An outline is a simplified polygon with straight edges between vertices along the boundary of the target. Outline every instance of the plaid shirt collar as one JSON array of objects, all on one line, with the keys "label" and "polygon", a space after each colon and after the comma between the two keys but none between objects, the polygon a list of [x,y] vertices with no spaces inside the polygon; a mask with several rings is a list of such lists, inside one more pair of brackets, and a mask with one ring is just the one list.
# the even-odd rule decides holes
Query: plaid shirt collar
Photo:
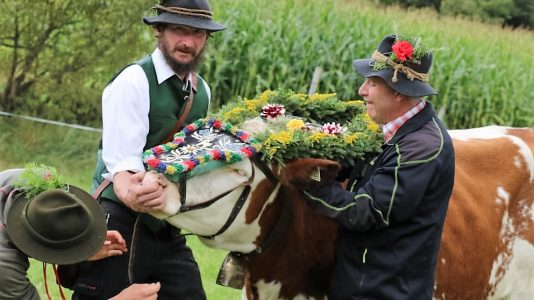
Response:
[{"label": "plaid shirt collar", "polygon": [[421,111],[426,107],[426,101],[422,100],[415,106],[411,109],[401,116],[393,120],[382,126],[382,130],[384,135],[385,142],[387,142],[393,137],[400,127],[404,124],[411,118]]}]

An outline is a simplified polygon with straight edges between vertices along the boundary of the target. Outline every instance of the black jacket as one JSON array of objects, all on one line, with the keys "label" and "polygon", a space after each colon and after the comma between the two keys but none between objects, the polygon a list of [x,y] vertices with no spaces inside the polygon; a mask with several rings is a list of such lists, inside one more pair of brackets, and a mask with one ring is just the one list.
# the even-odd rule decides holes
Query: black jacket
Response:
[{"label": "black jacket", "polygon": [[305,191],[309,203],[316,211],[337,221],[340,225],[336,245],[336,258],[334,272],[330,286],[330,299],[336,300],[347,299],[399,300],[432,299],[436,260],[440,244],[442,230],[454,179],[454,152],[451,140],[444,126],[436,116],[432,107],[429,103],[425,109],[413,117],[401,127],[390,141],[383,145],[383,152],[372,160],[361,180],[356,180],[359,170],[354,170],[349,183],[350,191],[346,191],[337,182]]}]

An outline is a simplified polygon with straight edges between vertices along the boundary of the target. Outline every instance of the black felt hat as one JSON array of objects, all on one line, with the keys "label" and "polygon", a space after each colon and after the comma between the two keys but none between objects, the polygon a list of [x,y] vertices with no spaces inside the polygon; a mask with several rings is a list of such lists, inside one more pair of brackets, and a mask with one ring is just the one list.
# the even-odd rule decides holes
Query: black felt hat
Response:
[{"label": "black felt hat", "polygon": [[212,32],[220,31],[226,29],[225,25],[217,23],[212,20],[212,11],[207,0],[162,0],[161,3],[151,8],[157,11],[157,16],[147,16],[143,17],[144,24],[153,25],[160,23],[175,24],[182,25],[205,30]]},{"label": "black felt hat", "polygon": [[[365,77],[380,77],[394,90],[403,95],[411,97],[418,97],[438,94],[428,82],[428,76],[432,63],[432,52],[427,52],[417,59],[405,57],[398,57],[393,50],[394,45],[398,42],[404,42],[410,44],[398,44],[399,46],[414,47],[410,43],[399,38],[395,35],[387,35],[381,42],[371,58],[367,59],[358,59],[353,61],[353,67],[357,72]],[[382,67],[377,69],[375,66],[378,62]]]},{"label": "black felt hat", "polygon": [[44,262],[56,264],[70,264],[83,261],[96,253],[103,246],[106,236],[106,223],[103,211],[91,195],[81,189],[68,184],[65,189],[51,189],[40,193],[30,199],[23,191],[16,196],[8,213],[6,222],[8,234],[15,246],[29,256]]}]

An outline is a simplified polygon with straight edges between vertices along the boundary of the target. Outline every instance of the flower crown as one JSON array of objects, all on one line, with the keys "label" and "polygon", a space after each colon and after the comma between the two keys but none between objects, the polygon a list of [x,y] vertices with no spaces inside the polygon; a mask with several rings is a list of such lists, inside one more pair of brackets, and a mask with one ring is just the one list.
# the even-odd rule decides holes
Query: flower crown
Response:
[{"label": "flower crown", "polygon": [[[335,160],[346,166],[354,165],[356,159],[365,159],[367,154],[381,152],[382,136],[380,128],[366,113],[363,101],[340,101],[335,94],[315,94],[310,96],[303,94],[296,94],[289,90],[264,91],[255,99],[238,99],[225,105],[212,117],[198,120],[188,125],[181,131],[174,135],[173,141],[146,150],[143,155],[143,160],[149,170],[154,170],[165,175],[172,181],[177,181],[185,172],[190,176],[204,172],[211,163],[219,161],[234,163],[257,154],[264,160],[275,161],[281,164],[289,160],[300,158],[325,158]],[[215,145],[210,133],[226,133],[236,138],[240,143],[231,142]],[[186,139],[194,135],[199,144],[188,145]],[[204,165],[204,170],[197,171],[200,165]]]},{"label": "flower crown", "polygon": [[406,74],[410,80],[417,79],[424,81],[428,81],[428,74],[420,73],[413,70],[409,65],[420,65],[423,58],[424,57],[431,54],[433,51],[422,44],[420,36],[401,36],[397,34],[393,44],[391,54],[388,56],[377,51],[373,53],[372,58],[375,60],[371,70],[376,71],[391,68],[395,70],[394,76],[392,82],[397,82],[397,72],[400,71]]},{"label": "flower crown", "polygon": [[[200,119],[186,126],[179,132],[174,135],[173,141],[147,149],[143,154],[143,160],[149,170],[153,170],[168,176],[170,180],[178,182],[180,175],[191,171],[201,164],[217,161],[223,161],[227,163],[234,163],[255,155],[261,148],[261,144],[248,133],[241,130],[229,123],[215,118],[207,118],[205,119]],[[204,140],[204,144],[198,148],[192,147],[192,149],[182,148],[186,143],[187,136],[196,132],[202,128],[211,128],[220,132],[225,132],[239,139],[243,143],[236,149],[213,147],[212,141]],[[165,154],[173,153],[170,158],[165,156]],[[182,159],[181,156],[186,156],[186,159]]]},{"label": "flower crown", "polygon": [[13,184],[14,187],[22,189],[25,191],[25,196],[30,199],[47,190],[58,188],[64,188],[66,184],[62,183],[62,179],[58,174],[56,169],[42,164],[38,165],[35,163],[30,163],[25,165],[24,170]]},{"label": "flower crown", "polygon": [[217,118],[226,121],[247,132],[261,144],[261,158],[265,160],[273,160],[279,163],[298,158],[323,158],[335,160],[345,165],[353,165],[357,159],[364,159],[367,154],[381,151],[382,135],[379,125],[372,121],[366,112],[364,102],[356,100],[350,101],[340,101],[335,94],[318,94],[310,95],[294,93],[290,90],[269,90],[252,99],[239,99],[224,106],[215,114]]}]

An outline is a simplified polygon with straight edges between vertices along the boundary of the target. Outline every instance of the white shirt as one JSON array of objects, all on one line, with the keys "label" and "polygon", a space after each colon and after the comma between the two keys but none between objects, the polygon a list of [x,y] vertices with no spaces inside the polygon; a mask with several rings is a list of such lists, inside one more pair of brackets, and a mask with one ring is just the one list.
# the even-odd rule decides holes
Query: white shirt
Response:
[{"label": "white shirt", "polygon": [[[140,65],[134,64],[124,69],[104,90],[102,96],[102,110],[103,130],[102,141],[103,145],[102,156],[105,165],[109,173],[103,174],[103,177],[112,181],[115,173],[128,170],[137,171],[145,170],[142,160],[143,149],[146,143],[149,130],[149,111],[150,107],[149,84],[145,73]],[[166,61],[161,51],[157,48],[152,54],[158,85],[175,74]],[[210,87],[204,82],[209,100],[211,97]],[[190,84],[190,76],[185,84]]]}]

